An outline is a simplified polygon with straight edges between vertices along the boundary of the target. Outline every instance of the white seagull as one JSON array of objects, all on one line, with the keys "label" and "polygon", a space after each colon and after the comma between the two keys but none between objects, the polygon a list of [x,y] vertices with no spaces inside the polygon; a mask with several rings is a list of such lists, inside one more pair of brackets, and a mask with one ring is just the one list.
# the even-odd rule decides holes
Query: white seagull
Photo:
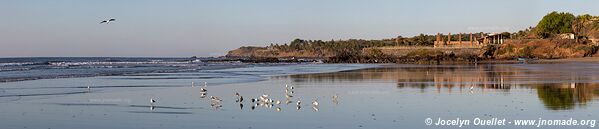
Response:
[{"label": "white seagull", "polygon": [[277,100],[276,102],[275,100],[275,104],[279,105],[280,103],[281,105],[281,101]]},{"label": "white seagull", "polygon": [[107,24],[111,22],[115,22],[117,20],[113,18],[109,18],[111,19],[105,20],[100,22],[100,24],[102,24],[106,23]]},{"label": "white seagull", "polygon": [[338,97],[336,93],[332,98],[332,101],[334,104],[338,104]]},{"label": "white seagull", "polygon": [[221,102],[222,100],[223,99],[219,99],[221,98],[214,96],[212,96],[210,97],[213,102]]},{"label": "white seagull", "polygon": [[312,103],[312,105],[316,107],[317,106],[320,104],[317,102],[317,99],[314,99]]}]

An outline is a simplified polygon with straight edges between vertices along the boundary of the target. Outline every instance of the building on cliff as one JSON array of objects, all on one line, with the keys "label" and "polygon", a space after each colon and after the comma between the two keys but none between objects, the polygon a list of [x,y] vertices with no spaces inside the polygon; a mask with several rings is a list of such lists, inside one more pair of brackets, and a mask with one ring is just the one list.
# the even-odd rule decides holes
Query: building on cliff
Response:
[{"label": "building on cliff", "polygon": [[[434,47],[437,48],[480,48],[487,45],[492,44],[501,44],[504,42],[504,38],[505,38],[502,34],[498,33],[483,33],[481,32],[480,34],[476,34],[470,33],[467,35],[463,33],[459,33],[457,34],[457,38],[455,37],[452,38],[452,34],[448,32],[447,37],[440,33],[437,33],[436,40],[434,43]],[[468,41],[463,41],[464,37],[467,36]]]}]

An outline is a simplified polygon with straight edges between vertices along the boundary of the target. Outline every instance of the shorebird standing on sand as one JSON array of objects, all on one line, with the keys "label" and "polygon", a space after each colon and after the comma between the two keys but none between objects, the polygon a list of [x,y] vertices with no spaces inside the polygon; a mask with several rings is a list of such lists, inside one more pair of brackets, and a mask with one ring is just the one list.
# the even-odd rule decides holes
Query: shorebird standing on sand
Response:
[{"label": "shorebird standing on sand", "polygon": [[150,102],[151,106],[154,106],[154,103],[158,102],[154,99],[152,98],[150,98]]},{"label": "shorebird standing on sand", "polygon": [[200,92],[207,92],[207,88],[206,90],[207,85],[205,84],[207,84],[206,81],[204,86],[200,88]]},{"label": "shorebird standing on sand", "polygon": [[332,101],[334,104],[338,104],[338,97],[336,93],[332,98]]},{"label": "shorebird standing on sand", "polygon": [[236,102],[240,102],[239,103],[243,102],[243,95],[242,97],[239,93],[235,93],[236,98],[237,96]]},{"label": "shorebird standing on sand", "polygon": [[209,97],[211,98],[212,102],[220,102],[223,100],[219,98],[220,97],[214,96]]},{"label": "shorebird standing on sand", "polygon": [[216,110],[220,108],[221,106],[222,108],[222,103],[221,105],[222,99],[219,99],[221,98],[214,96],[209,97],[211,98],[211,107]]},{"label": "shorebird standing on sand", "polygon": [[317,100],[318,99],[313,99],[312,104],[314,107],[317,107],[319,104]]}]

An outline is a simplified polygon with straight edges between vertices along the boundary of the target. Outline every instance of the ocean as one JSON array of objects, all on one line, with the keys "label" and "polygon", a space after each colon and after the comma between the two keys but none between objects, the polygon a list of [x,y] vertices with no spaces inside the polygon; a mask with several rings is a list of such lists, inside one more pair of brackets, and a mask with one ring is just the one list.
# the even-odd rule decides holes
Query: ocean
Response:
[{"label": "ocean", "polygon": [[219,60],[215,58],[143,58],[121,57],[31,57],[29,58],[0,58],[0,82],[5,82],[31,80],[42,79],[59,78],[85,77],[119,75],[141,73],[164,72],[185,72],[210,69],[218,69],[240,67],[246,66],[246,64],[235,62],[204,62],[207,61]]}]

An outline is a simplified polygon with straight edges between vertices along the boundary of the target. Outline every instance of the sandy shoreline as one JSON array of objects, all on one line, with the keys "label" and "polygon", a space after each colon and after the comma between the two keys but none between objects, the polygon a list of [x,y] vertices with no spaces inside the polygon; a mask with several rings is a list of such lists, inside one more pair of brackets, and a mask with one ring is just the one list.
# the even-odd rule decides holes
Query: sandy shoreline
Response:
[{"label": "sandy shoreline", "polygon": [[[57,128],[76,129],[89,127],[100,128],[241,128],[288,128],[292,129],[349,128],[430,128],[421,121],[429,117],[436,118],[462,117],[466,119],[478,117],[485,118],[492,116],[514,119],[526,117],[562,118],[575,116],[579,119],[592,119],[599,109],[595,93],[577,92],[590,89],[577,89],[576,96],[539,94],[556,90],[569,93],[570,90],[535,88],[537,84],[560,88],[562,83],[570,85],[571,76],[579,78],[579,88],[594,88],[596,83],[584,83],[588,81],[594,81],[597,70],[581,69],[565,69],[571,64],[542,64],[538,65],[514,64],[521,67],[514,68],[507,65],[495,65],[491,67],[484,65],[446,65],[442,67],[423,65],[416,67],[399,64],[388,64],[395,66],[358,70],[354,68],[343,70],[336,67],[322,68],[329,65],[299,68],[299,66],[247,68],[235,70],[243,75],[262,71],[271,72],[277,69],[294,69],[304,71],[297,74],[272,74],[259,81],[218,84],[217,80],[209,81],[206,94],[203,98],[199,90],[200,86],[190,87],[189,82],[198,79],[149,79],[143,80],[106,77],[51,79],[17,82],[12,82],[16,88],[7,90],[8,93],[16,91],[19,87],[43,91],[50,90],[88,91],[84,88],[71,88],[57,89],[47,88],[35,89],[41,86],[48,87],[54,85],[64,87],[91,82],[104,85],[165,85],[165,87],[136,88],[132,87],[92,87],[88,93],[50,96],[39,96],[34,99],[24,99],[2,102],[1,123],[5,128]],[[249,102],[252,98],[256,98],[265,93],[272,99],[282,103],[269,106]],[[542,100],[567,100],[578,96],[586,99],[575,98],[586,103],[583,107],[577,107],[580,102],[564,101],[560,103],[549,103]],[[292,97],[286,98],[285,83],[294,87]],[[218,96],[222,101],[215,107],[209,96]],[[239,93],[245,98],[243,103],[235,102],[235,92]],[[542,74],[547,69],[562,69]],[[221,76],[223,80],[233,79],[228,75]],[[531,71],[525,67],[541,68],[535,71]],[[472,84],[477,84],[472,91],[467,88]],[[352,65],[344,65],[340,68],[357,67]],[[157,100],[154,104],[149,103],[150,98]],[[337,103],[332,99],[334,95],[338,96]],[[182,76],[178,73],[173,75],[158,76]],[[577,71],[576,75],[570,75],[572,71]],[[300,108],[295,104],[301,100]],[[587,66],[594,64],[573,64]],[[316,99],[318,106],[312,104]],[[564,105],[572,108],[563,109]],[[556,107],[560,110],[550,109]]]}]

